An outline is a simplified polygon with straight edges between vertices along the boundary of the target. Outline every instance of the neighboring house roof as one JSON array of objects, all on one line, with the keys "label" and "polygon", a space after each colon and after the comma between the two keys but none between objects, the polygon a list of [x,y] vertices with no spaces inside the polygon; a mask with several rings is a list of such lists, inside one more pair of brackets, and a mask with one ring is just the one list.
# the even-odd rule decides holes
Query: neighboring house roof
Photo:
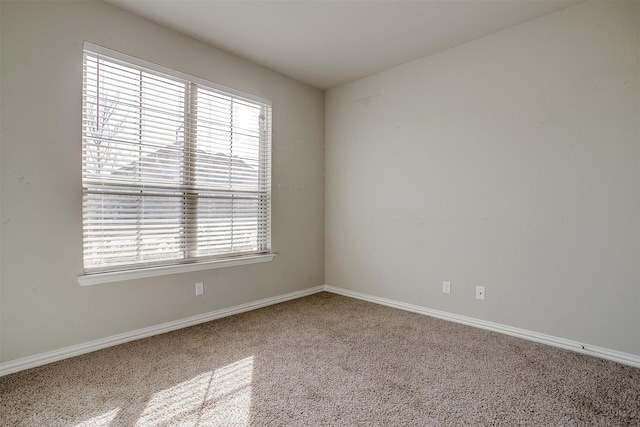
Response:
[{"label": "neighboring house roof", "polygon": [[[206,165],[212,168],[210,172],[201,175],[201,180],[210,185],[235,186],[240,186],[258,182],[258,169],[247,163],[238,156],[229,156],[222,153],[213,153],[207,150],[196,150],[196,156],[201,155],[207,157]],[[110,176],[127,176],[136,172],[139,163],[144,163],[146,169],[150,171],[164,171],[166,175],[155,175],[154,180],[166,181],[177,179],[177,174],[182,172],[179,166],[174,167],[176,159],[175,152],[182,150],[182,141],[177,141],[152,153],[144,155],[141,162],[133,161],[122,167],[112,171]]]}]

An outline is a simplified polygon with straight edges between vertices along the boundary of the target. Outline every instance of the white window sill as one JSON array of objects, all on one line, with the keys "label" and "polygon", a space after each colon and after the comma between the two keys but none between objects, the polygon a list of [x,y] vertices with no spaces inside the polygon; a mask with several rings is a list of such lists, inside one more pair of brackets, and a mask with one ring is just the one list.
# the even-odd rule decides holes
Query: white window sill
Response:
[{"label": "white window sill", "polygon": [[272,254],[245,256],[236,258],[232,258],[191,263],[187,264],[180,264],[119,271],[82,275],[78,276],[78,280],[81,286],[85,286],[143,278],[203,270],[266,262],[270,262],[276,254]]}]

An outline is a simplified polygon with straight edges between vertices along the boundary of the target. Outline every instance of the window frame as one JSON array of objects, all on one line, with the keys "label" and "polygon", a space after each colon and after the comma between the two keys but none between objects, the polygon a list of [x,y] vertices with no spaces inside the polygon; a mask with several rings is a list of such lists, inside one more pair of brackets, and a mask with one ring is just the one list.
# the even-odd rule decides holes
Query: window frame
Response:
[{"label": "window frame", "polygon": [[[142,262],[120,266],[116,265],[95,271],[95,268],[85,268],[84,243],[83,244],[83,274],[78,276],[78,280],[81,285],[89,285],[163,275],[271,261],[275,255],[271,250],[271,204],[272,177],[271,166],[272,157],[271,138],[271,101],[239,90],[228,87],[150,62],[84,41],[83,50],[83,63],[85,50],[97,55],[102,55],[124,63],[168,76],[186,82],[186,90],[191,90],[196,86],[238,99],[262,105],[269,108],[268,139],[267,144],[269,151],[266,155],[268,167],[268,198],[266,215],[258,215],[256,219],[264,222],[267,235],[266,240],[266,249],[255,252],[237,253],[231,252],[214,256],[200,257],[189,257],[149,263]],[[188,151],[194,149],[195,141],[191,140],[187,142],[183,150],[183,160],[189,158]],[[183,194],[184,203],[188,204],[193,196]],[[183,231],[195,230],[185,223]],[[83,86],[82,108],[84,108],[85,91]],[[85,227],[83,218],[83,242],[85,241]],[[264,161],[261,153],[259,159],[261,165]],[[88,191],[83,181],[83,193]],[[83,180],[85,179],[85,170],[83,161]],[[83,150],[84,148],[84,121],[83,123]],[[83,217],[86,208],[83,200]],[[183,247],[185,253],[189,248]],[[260,151],[264,147],[261,142]],[[185,217],[185,221],[189,222],[189,218]]]}]

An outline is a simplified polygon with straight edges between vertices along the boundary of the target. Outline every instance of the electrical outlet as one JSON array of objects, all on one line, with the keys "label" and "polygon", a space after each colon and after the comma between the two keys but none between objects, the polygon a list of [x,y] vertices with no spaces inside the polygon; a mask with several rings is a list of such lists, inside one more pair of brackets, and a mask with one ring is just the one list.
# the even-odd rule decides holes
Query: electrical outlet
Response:
[{"label": "electrical outlet", "polygon": [[446,294],[448,294],[450,293],[450,289],[451,283],[450,281],[443,281],[442,286],[442,292]]},{"label": "electrical outlet", "polygon": [[476,286],[476,299],[481,300],[485,300],[485,287],[483,286]]},{"label": "electrical outlet", "polygon": [[203,293],[203,282],[198,282],[195,284],[195,288],[196,296],[202,295]]}]

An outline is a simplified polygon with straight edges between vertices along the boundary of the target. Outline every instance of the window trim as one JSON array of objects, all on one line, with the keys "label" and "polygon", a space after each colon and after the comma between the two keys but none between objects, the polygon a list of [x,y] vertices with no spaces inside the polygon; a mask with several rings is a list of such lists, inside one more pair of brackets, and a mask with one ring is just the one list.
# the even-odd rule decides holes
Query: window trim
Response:
[{"label": "window trim", "polygon": [[[86,286],[148,277],[152,277],[196,271],[266,262],[271,262],[277,253],[271,252],[239,255],[232,255],[218,258],[200,259],[195,258],[189,261],[159,265],[131,265],[122,270],[115,270],[100,272],[83,273],[77,276],[80,286]],[[128,55],[85,41],[83,45],[83,50],[88,50],[99,55],[102,55],[156,72],[164,74],[215,90],[225,92],[234,97],[272,107],[271,101],[267,99],[194,76]]]},{"label": "window trim", "polygon": [[166,265],[150,267],[144,267],[133,269],[90,274],[78,276],[78,281],[81,286],[86,286],[130,280],[135,279],[160,276],[227,267],[267,262],[271,262],[277,254],[272,252],[271,254],[247,255],[203,261],[195,261],[190,263]]}]

